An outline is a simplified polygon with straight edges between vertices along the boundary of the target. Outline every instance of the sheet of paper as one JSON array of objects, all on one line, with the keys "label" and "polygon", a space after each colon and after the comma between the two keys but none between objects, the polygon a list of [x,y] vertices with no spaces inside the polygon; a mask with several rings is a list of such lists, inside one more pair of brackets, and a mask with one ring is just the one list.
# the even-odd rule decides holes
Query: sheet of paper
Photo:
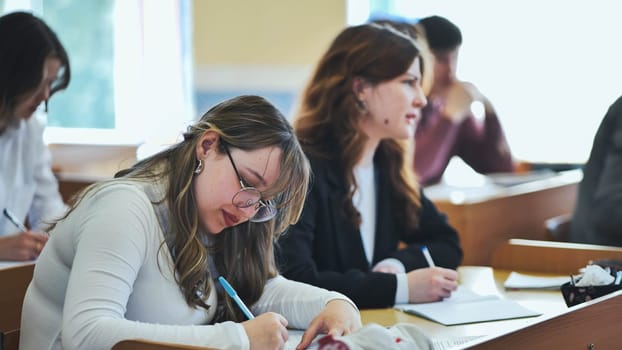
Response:
[{"label": "sheet of paper", "polygon": [[[499,299],[499,296],[495,294],[480,294],[475,292],[469,288],[462,285],[460,285],[456,291],[452,292],[451,297],[447,298],[442,301],[444,303],[462,303],[475,301],[479,301],[493,299]],[[435,302],[430,304],[436,304]],[[412,305],[418,305],[417,303]]]},{"label": "sheet of paper", "polygon": [[497,288],[494,276],[493,270],[491,267],[479,266],[460,266],[457,270],[459,274],[459,280],[461,288],[465,287],[477,294],[484,295],[494,295],[501,296]]},{"label": "sheet of paper", "polygon": [[[285,345],[285,350],[295,350],[297,346],[300,342],[305,331],[303,330],[288,329],[288,339]],[[319,339],[327,334],[318,334],[313,341],[310,346],[305,349],[311,350],[315,350],[319,349],[319,345],[317,341]]]},{"label": "sheet of paper", "polygon": [[408,313],[426,318],[444,325],[453,325],[483,322],[508,319],[538,316],[542,314],[531,310],[530,310],[511,300],[501,298],[497,295],[483,295],[475,293],[467,288],[460,286],[456,292],[452,293],[452,297],[446,299],[442,301],[429,303],[415,304],[403,304],[394,306],[398,309]]},{"label": "sheet of paper", "polygon": [[501,173],[495,173],[486,175],[486,178],[493,183],[498,185],[505,186],[511,186],[525,183],[549,178],[553,177],[557,175],[554,171],[547,169],[537,170],[525,172]]},{"label": "sheet of paper", "polygon": [[459,346],[466,344],[472,341],[481,337],[482,336],[460,336],[462,337],[439,338],[431,338],[432,344],[432,350],[441,350],[454,349]]},{"label": "sheet of paper", "polygon": [[511,273],[504,283],[504,287],[507,289],[560,289],[561,285],[570,281],[570,276],[563,276],[547,277],[527,275],[515,272],[511,272]]}]

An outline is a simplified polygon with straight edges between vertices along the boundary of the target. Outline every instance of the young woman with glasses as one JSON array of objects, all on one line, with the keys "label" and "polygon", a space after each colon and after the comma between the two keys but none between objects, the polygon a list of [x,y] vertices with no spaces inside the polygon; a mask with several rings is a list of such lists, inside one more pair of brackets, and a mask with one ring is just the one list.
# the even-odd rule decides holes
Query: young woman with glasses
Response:
[{"label": "young woman with glasses", "polygon": [[[421,52],[413,39],[385,25],[371,24],[347,28],[339,34],[322,58],[302,95],[302,103],[294,122],[294,128],[311,163],[313,174],[312,187],[301,218],[280,240],[280,269],[286,277],[340,292],[350,297],[360,308],[375,308],[388,307],[398,303],[435,301],[448,296],[457,288],[457,273],[454,269],[460,264],[462,253],[457,234],[414,181],[412,166],[412,140],[416,121],[426,100],[421,87],[423,62]],[[437,267],[430,267],[422,253],[422,246],[426,245]]]},{"label": "young woman with glasses", "polygon": [[[274,262],[273,243],[277,236],[298,219],[307,191],[309,166],[290,125],[277,109],[259,96],[241,96],[224,102],[212,108],[185,133],[183,141],[118,173],[115,179],[88,187],[65,217],[58,221],[50,231],[50,239],[38,262],[24,301],[20,349],[108,349],[121,340],[135,338],[227,349],[280,349],[287,338],[286,326],[308,329],[300,345],[306,346],[317,333],[346,334],[361,326],[357,308],[343,295],[283,278],[278,275]],[[256,317],[249,320],[215,281],[220,275],[227,279]]]},{"label": "young woman with glasses", "polygon": [[[66,51],[54,32],[39,18],[25,12],[13,12],[0,17],[0,210],[8,214],[0,214],[0,260],[31,260],[36,258],[47,241],[47,237],[44,233],[48,219],[62,215],[66,209],[58,189],[58,183],[51,169],[51,154],[43,139],[44,125],[39,120],[47,106],[48,101],[54,93],[67,87],[70,80],[70,65]],[[30,227],[22,225],[26,218]]]}]

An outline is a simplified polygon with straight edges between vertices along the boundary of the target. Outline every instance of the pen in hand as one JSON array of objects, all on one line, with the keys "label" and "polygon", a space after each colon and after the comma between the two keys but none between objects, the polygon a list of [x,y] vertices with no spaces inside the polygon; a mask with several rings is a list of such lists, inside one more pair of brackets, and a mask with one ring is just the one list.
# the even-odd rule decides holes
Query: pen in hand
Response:
[{"label": "pen in hand", "polygon": [[24,232],[28,231],[24,224],[17,219],[14,214],[6,208],[3,211],[4,216],[8,218],[20,231]]},{"label": "pen in hand", "polygon": [[425,245],[421,247],[422,252],[430,268],[431,267],[435,267],[435,264],[433,260],[427,247]]},{"label": "pen in hand", "polygon": [[226,292],[235,302],[244,314],[249,320],[255,318],[251,312],[248,308],[240,298],[237,293],[224,277],[220,276],[218,280],[223,287]]}]

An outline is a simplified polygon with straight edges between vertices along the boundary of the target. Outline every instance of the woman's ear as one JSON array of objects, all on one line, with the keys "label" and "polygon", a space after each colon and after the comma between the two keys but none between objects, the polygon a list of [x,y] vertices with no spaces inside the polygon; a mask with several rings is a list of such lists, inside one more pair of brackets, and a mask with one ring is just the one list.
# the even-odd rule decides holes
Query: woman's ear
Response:
[{"label": "woman's ear", "polygon": [[209,151],[213,151],[217,149],[219,140],[219,134],[213,131],[207,130],[199,139],[199,141],[196,146],[196,153],[197,159],[205,159]]},{"label": "woman's ear", "polygon": [[365,102],[366,94],[366,88],[370,85],[363,78],[359,77],[355,77],[353,80],[352,87],[354,93],[356,97],[359,102]]}]

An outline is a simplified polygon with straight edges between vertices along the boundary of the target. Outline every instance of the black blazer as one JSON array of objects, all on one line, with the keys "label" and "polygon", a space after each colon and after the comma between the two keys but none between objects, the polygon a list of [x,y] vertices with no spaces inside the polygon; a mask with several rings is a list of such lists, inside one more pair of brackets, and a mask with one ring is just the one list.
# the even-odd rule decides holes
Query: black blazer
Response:
[{"label": "black blazer", "polygon": [[[445,216],[439,212],[431,201],[421,194],[422,207],[419,213],[411,213],[420,216],[420,223],[417,230],[406,230],[398,214],[399,203],[391,193],[388,176],[381,156],[376,155],[374,162],[376,171],[377,211],[375,244],[373,262],[370,267],[365,254],[359,228],[349,224],[341,207],[341,202],[346,190],[339,162],[310,158],[313,174],[312,185],[300,220],[281,237],[277,249],[277,259],[281,272],[285,277],[343,293],[349,297],[361,308],[380,308],[394,305],[397,282],[396,275],[372,272],[373,265],[386,258],[396,258],[403,263],[407,271],[428,266],[421,252],[421,245],[427,245],[437,266],[455,268],[461,263],[462,253],[457,232],[448,224]],[[408,244],[406,249],[398,250],[399,240]]]},{"label": "black blazer", "polygon": [[622,97],[619,97],[609,108],[596,133],[589,158],[583,169],[583,179],[579,185],[578,196],[572,219],[569,241],[573,242],[605,245],[622,246]]}]

